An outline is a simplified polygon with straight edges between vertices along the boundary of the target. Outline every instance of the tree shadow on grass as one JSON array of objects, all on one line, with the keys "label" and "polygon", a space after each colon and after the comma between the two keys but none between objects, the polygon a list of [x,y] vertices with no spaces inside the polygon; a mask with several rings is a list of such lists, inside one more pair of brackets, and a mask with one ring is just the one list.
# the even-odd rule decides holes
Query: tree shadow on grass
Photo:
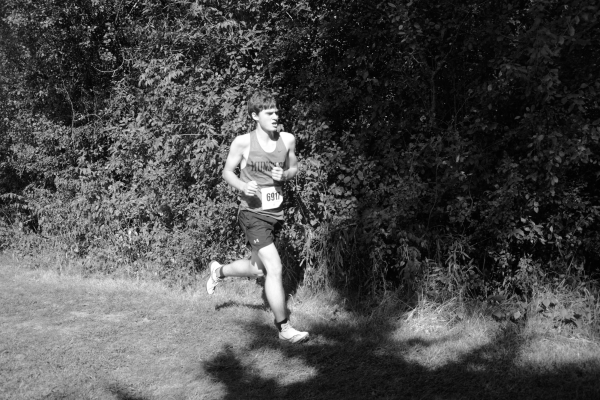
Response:
[{"label": "tree shadow on grass", "polygon": [[[453,361],[437,362],[433,359],[429,366],[414,360],[423,352],[432,346],[449,345],[460,338],[458,333],[434,340],[416,339],[401,341],[392,339],[393,325],[378,324],[369,328],[332,323],[313,327],[311,341],[303,345],[293,345],[280,342],[273,333],[272,327],[261,325],[250,325],[244,328],[255,339],[244,349],[225,348],[212,359],[203,363],[203,368],[208,374],[226,386],[225,399],[297,398],[302,399],[546,399],[600,399],[600,362],[548,366],[547,370],[537,369],[535,365],[525,367],[515,365],[522,347],[527,344],[515,329],[503,329],[488,343],[466,353],[457,355]],[[289,368],[278,373],[277,377],[264,377],[259,368],[245,357],[249,349],[262,349],[279,350],[289,362]]]}]

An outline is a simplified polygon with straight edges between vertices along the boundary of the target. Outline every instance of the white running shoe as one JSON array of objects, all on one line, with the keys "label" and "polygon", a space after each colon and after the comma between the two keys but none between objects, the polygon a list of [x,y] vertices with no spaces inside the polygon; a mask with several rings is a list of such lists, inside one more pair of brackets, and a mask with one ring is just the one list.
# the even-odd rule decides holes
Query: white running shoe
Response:
[{"label": "white running shoe", "polygon": [[281,325],[281,332],[279,332],[279,338],[288,342],[293,343],[301,343],[307,341],[309,337],[309,332],[301,332],[293,328],[291,324],[288,322]]},{"label": "white running shoe", "polygon": [[207,281],[206,285],[207,293],[210,295],[214,294],[215,289],[223,280],[224,279],[218,277],[216,273],[216,270],[222,266],[221,264],[213,260],[209,263],[210,275]]}]

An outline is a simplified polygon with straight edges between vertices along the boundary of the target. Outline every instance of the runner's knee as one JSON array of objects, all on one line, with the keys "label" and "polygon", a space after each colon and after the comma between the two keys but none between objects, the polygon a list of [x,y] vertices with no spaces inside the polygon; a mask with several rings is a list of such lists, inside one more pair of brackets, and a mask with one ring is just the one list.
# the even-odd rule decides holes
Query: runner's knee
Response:
[{"label": "runner's knee", "polygon": [[258,250],[257,254],[259,257],[264,267],[264,270],[268,276],[274,277],[281,276],[282,272],[282,265],[281,260],[277,251],[274,245],[272,244]]}]

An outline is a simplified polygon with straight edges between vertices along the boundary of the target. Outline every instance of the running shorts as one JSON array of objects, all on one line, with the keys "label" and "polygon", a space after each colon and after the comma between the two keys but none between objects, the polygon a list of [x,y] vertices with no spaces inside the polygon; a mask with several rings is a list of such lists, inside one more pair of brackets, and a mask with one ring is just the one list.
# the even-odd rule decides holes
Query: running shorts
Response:
[{"label": "running shorts", "polygon": [[282,226],[282,221],[276,219],[268,216],[262,215],[246,210],[240,210],[238,218],[239,223],[245,235],[246,239],[252,250],[254,252],[273,243],[276,243]]}]

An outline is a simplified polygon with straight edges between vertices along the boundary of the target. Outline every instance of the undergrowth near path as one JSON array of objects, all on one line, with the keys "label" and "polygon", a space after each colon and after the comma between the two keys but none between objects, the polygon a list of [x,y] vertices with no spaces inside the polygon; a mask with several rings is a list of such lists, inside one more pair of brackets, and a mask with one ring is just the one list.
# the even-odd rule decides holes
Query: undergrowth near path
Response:
[{"label": "undergrowth near path", "polygon": [[560,333],[533,319],[518,324],[507,320],[496,321],[476,310],[466,309],[462,319],[454,318],[456,305],[423,303],[408,311],[391,297],[368,309],[356,307],[332,291],[315,294],[300,288],[289,302],[294,324],[311,332],[311,339],[307,344],[294,346],[278,342],[271,315],[262,298],[262,287],[253,280],[227,280],[212,297],[206,295],[202,286],[178,291],[157,283],[96,277],[83,279],[75,274],[61,274],[54,268],[29,269],[25,263],[5,255],[0,260],[0,399],[226,399],[297,398],[301,399],[494,398],[587,399],[600,397],[600,343],[586,338]]}]

